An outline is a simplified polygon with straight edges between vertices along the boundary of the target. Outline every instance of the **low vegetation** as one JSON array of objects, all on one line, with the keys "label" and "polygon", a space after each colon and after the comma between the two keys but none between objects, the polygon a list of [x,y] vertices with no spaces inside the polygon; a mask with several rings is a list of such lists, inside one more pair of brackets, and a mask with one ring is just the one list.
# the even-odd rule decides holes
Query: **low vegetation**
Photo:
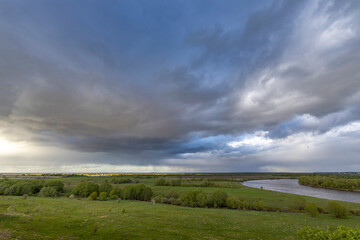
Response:
[{"label": "low vegetation", "polygon": [[[299,184],[315,187],[319,187],[333,189],[341,190],[356,191],[360,191],[360,179],[356,178],[357,179],[353,179],[345,178],[346,175],[335,175],[331,176],[305,176],[299,177]],[[353,175],[354,178],[357,175]]]},{"label": "low vegetation", "polygon": [[300,240],[354,240],[360,240],[360,229],[358,228],[353,228],[341,226],[340,226],[335,229],[333,229],[327,228],[325,231],[320,228],[303,227],[297,234],[297,238]]},{"label": "low vegetation", "polygon": [[[247,238],[276,239],[282,239],[286,236],[295,236],[300,227],[309,226],[319,226],[325,230],[327,225],[334,227],[344,224],[355,228],[360,220],[360,204],[340,202],[268,191],[246,187],[233,180],[241,177],[208,177],[190,178],[158,176],[149,176],[125,177],[83,177],[75,176],[53,179],[33,179],[29,180],[7,179],[0,180],[0,194],[8,197],[0,197],[0,220],[5,223],[4,230],[14,238],[25,235],[17,235],[19,221],[42,225],[39,221],[27,220],[26,216],[38,216],[42,214],[42,221],[69,220],[73,218],[86,219],[96,213],[97,218],[81,223],[74,222],[73,226],[67,225],[62,227],[69,229],[83,228],[86,224],[87,232],[62,234],[59,226],[51,226],[52,231],[44,233],[34,228],[25,228],[24,233],[29,229],[38,234],[55,238],[82,238],[111,239],[117,239],[114,234],[120,234],[114,227],[107,236],[104,231],[103,221],[111,215],[114,222],[122,221],[133,214],[134,206],[138,206],[148,218],[148,212],[157,224],[168,223],[174,220],[170,214],[159,216],[155,210],[173,211],[175,215],[181,213],[188,215],[199,214],[200,225],[189,236],[179,232],[183,225],[182,214],[178,216],[180,225],[165,228],[162,236],[158,230],[155,234],[161,239],[175,239],[179,236],[194,239],[214,238],[219,239],[239,238],[239,231]],[[267,233],[255,232],[248,234],[252,226],[246,224],[250,216],[258,216],[257,221],[266,220],[278,225],[277,230],[272,230]],[[232,216],[226,227],[219,223],[218,217],[213,217],[214,222],[204,220],[207,213],[223,216]],[[301,224],[296,223],[296,228],[286,229],[282,226],[284,217],[290,222],[299,217]],[[139,214],[130,218],[127,227],[138,232],[130,223],[143,224]],[[203,232],[218,227],[229,230],[231,234],[212,232],[212,236]],[[126,230],[127,234],[117,235],[124,239],[137,239],[130,231]],[[147,228],[144,235],[139,234],[139,240],[153,230]],[[63,208],[58,210],[52,203],[62,204]],[[242,226],[246,228],[242,231],[238,226]],[[273,235],[267,234],[271,231],[275,231]],[[80,213],[75,207],[85,212]],[[237,229],[232,234],[230,229]],[[18,218],[18,220],[8,217],[10,216]],[[101,205],[101,210],[96,207]],[[283,238],[275,238],[281,235]],[[93,225],[88,226],[90,221]],[[268,227],[261,225],[264,229]]]}]

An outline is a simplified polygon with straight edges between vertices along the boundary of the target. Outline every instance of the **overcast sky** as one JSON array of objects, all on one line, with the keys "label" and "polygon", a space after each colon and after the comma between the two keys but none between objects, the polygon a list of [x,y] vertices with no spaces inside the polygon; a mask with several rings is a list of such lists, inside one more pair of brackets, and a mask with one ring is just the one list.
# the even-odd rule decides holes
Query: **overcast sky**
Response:
[{"label": "overcast sky", "polygon": [[285,1],[193,0],[189,1],[149,0],[108,1],[0,0],[0,172],[237,172],[262,171],[360,171],[360,1]]}]

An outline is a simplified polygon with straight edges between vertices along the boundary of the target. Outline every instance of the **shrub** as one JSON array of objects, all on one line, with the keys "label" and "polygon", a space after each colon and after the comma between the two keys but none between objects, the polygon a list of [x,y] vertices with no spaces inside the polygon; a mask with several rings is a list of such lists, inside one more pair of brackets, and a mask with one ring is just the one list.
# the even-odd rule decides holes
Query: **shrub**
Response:
[{"label": "shrub", "polygon": [[108,196],[107,192],[101,192],[99,196],[99,200],[102,201],[106,201],[107,200],[107,196]]},{"label": "shrub", "polygon": [[158,179],[155,183],[156,186],[166,186],[167,184],[165,179],[161,178],[162,179]]},{"label": "shrub", "polygon": [[306,200],[304,198],[300,197],[296,197],[294,200],[295,209],[297,210],[301,210],[299,211],[305,210],[306,202]]},{"label": "shrub", "polygon": [[99,185],[99,192],[105,192],[109,194],[110,192],[113,188],[111,184],[110,184],[106,181],[104,182],[103,183]]},{"label": "shrub", "polygon": [[195,191],[189,191],[185,192],[179,197],[179,201],[181,205],[191,207],[205,207],[207,202],[206,200],[206,196],[203,192],[198,190],[193,190]]},{"label": "shrub", "polygon": [[161,203],[161,196],[155,196],[152,200],[153,203]]},{"label": "shrub", "polygon": [[335,201],[329,201],[327,204],[327,210],[337,218],[347,218],[348,210],[347,211],[346,207],[342,206],[338,203]]},{"label": "shrub", "polygon": [[28,181],[22,180],[6,180],[0,182],[0,195],[8,195],[23,196],[24,194],[31,195],[39,193],[39,192],[44,185],[44,181],[42,180],[26,180]]},{"label": "shrub", "polygon": [[111,199],[115,199],[119,197],[120,195],[121,197],[121,189],[119,188],[113,188],[110,192],[110,197]]},{"label": "shrub", "polygon": [[350,210],[350,212],[351,214],[356,216],[360,216],[360,209],[354,209]]},{"label": "shrub", "polygon": [[90,194],[88,198],[88,200],[96,200],[98,196],[98,193],[96,192],[94,192]]},{"label": "shrub", "polygon": [[179,198],[180,194],[177,192],[173,190],[168,191],[165,195],[165,197],[170,198],[177,198],[175,199]]},{"label": "shrub", "polygon": [[25,201],[28,197],[28,195],[26,194],[25,195],[24,193],[23,198]]},{"label": "shrub", "polygon": [[56,180],[51,180],[47,182],[45,182],[44,186],[49,187],[53,187],[55,188],[57,192],[62,193],[60,192],[64,192],[64,183],[62,181]]},{"label": "shrub", "polygon": [[169,202],[168,198],[164,197],[161,197],[161,198],[160,202],[164,204],[168,204]]},{"label": "shrub", "polygon": [[180,179],[173,179],[171,180],[169,185],[172,186],[181,186],[181,184],[182,180]]},{"label": "shrub", "polygon": [[176,198],[169,198],[168,201],[169,204],[175,205],[179,205],[180,203],[178,199]]},{"label": "shrub", "polygon": [[264,202],[262,201],[255,201],[252,205],[252,209],[258,211],[262,211],[267,209],[267,208]]},{"label": "shrub", "polygon": [[91,193],[95,192],[99,192],[99,185],[95,183],[91,182],[81,182],[73,189],[72,193],[78,196],[83,197],[88,197]]},{"label": "shrub", "polygon": [[143,184],[138,184],[140,185],[127,186],[122,190],[122,194],[121,194],[123,199],[135,200],[148,201],[150,200],[153,194],[152,189],[149,187],[147,187]]},{"label": "shrub", "polygon": [[226,206],[232,209],[239,209],[241,206],[241,202],[237,197],[233,196],[229,197],[228,197],[226,201]]},{"label": "shrub", "polygon": [[305,206],[305,211],[312,217],[316,217],[320,214],[319,213],[317,206],[313,203],[310,203]]},{"label": "shrub", "polygon": [[227,195],[224,191],[218,190],[217,190],[213,192],[209,201],[209,205],[217,208],[226,206],[226,201],[228,196]]},{"label": "shrub", "polygon": [[331,231],[328,227],[327,230],[323,230],[319,228],[304,227],[304,228],[297,232],[297,238],[300,240],[323,240],[327,239],[346,240],[360,240],[360,229],[356,228],[352,228],[341,226],[340,226],[335,229]]},{"label": "shrub", "polygon": [[111,182],[115,184],[132,183],[132,180],[128,178],[124,179],[125,178],[118,178],[116,179],[112,179]]},{"label": "shrub", "polygon": [[201,182],[200,186],[203,187],[215,187],[216,185],[216,184],[207,180],[205,180]]},{"label": "shrub", "polygon": [[57,196],[57,192],[55,188],[53,187],[44,187],[40,190],[39,195],[39,196],[44,197],[53,197]]}]

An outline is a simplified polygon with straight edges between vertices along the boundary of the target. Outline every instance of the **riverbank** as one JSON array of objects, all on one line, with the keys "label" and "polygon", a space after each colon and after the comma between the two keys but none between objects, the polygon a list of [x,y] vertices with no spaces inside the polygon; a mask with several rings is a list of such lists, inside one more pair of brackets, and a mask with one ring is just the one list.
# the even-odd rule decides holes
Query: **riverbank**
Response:
[{"label": "riverbank", "polygon": [[297,180],[293,179],[282,179],[280,180],[263,180],[247,181],[242,184],[246,186],[260,189],[262,186],[264,190],[269,190],[279,192],[288,193],[319,198],[348,202],[360,203],[360,193],[356,192],[352,192],[332,190],[328,189],[318,188],[312,188],[314,187],[300,185]]}]

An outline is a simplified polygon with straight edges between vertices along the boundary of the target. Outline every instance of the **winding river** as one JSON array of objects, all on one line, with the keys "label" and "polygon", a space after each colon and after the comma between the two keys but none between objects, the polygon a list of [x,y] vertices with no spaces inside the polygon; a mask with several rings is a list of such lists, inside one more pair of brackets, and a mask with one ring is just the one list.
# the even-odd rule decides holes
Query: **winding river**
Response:
[{"label": "winding river", "polygon": [[262,188],[266,190],[270,190],[280,192],[289,193],[320,198],[332,200],[346,201],[349,202],[360,203],[360,193],[356,192],[351,192],[334,190],[319,188],[315,188],[307,186],[300,185],[297,179],[281,179],[277,180],[254,180],[248,181],[241,183],[245,186],[256,188]]}]

